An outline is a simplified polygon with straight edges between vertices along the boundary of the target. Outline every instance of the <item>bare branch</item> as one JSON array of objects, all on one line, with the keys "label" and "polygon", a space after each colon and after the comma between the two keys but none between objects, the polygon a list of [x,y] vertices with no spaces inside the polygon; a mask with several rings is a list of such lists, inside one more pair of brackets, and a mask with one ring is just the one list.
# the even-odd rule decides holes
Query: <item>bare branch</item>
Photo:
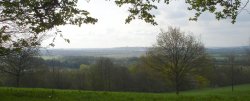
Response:
[{"label": "bare branch", "polygon": [[246,11],[249,15],[250,13],[247,9],[245,9],[247,6],[249,2],[249,0],[247,0],[245,4],[244,4],[242,8],[241,6],[241,8],[238,12],[239,15],[243,10]]}]

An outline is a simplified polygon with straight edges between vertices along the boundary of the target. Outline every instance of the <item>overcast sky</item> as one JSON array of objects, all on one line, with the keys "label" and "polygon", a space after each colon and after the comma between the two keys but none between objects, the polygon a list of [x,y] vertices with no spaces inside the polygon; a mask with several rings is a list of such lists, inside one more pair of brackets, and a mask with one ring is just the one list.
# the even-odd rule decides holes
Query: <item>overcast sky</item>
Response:
[{"label": "overcast sky", "polygon": [[[188,11],[186,5],[183,0],[176,1],[172,1],[169,5],[159,4],[157,10],[151,12],[156,15],[156,20],[159,25],[155,26],[144,22],[140,20],[134,20],[129,24],[125,24],[125,20],[128,15],[127,7],[119,7],[115,5],[113,1],[99,0],[92,0],[88,3],[84,0],[79,0],[79,8],[86,10],[90,12],[92,17],[98,18],[98,22],[94,25],[84,25],[80,27],[76,26],[71,26],[67,25],[58,27],[62,30],[64,37],[69,38],[71,42],[69,44],[64,41],[59,36],[56,40],[55,44],[55,48],[100,48],[123,47],[147,47],[151,46],[156,42],[156,38],[161,29],[166,30],[170,26],[179,27],[183,31],[188,33],[192,33],[196,36],[200,38],[206,47],[221,47],[240,46],[247,45],[248,41],[250,37],[250,16],[247,12],[243,12],[239,15],[235,24],[231,24],[231,20],[223,20],[217,21],[212,14],[206,13],[202,15],[197,22],[187,20],[193,15],[192,11]],[[47,40],[43,43],[45,47],[51,40]]]}]

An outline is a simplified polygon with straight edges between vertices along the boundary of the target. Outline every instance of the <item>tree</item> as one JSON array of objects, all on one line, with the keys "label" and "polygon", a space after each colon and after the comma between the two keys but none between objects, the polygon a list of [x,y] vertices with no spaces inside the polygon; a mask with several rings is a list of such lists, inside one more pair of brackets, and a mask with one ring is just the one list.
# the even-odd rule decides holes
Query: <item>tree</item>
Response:
[{"label": "tree", "polygon": [[[59,34],[62,35],[58,29],[56,29],[57,26],[69,24],[73,25],[77,25],[81,26],[84,23],[90,23],[94,24],[98,20],[89,16],[89,12],[76,8],[77,4],[77,0],[1,0],[0,3],[0,55],[4,55],[9,53],[12,51],[16,51],[26,47],[33,46],[37,46],[41,44],[36,41],[40,35],[46,32],[56,28],[55,35]],[[28,38],[22,38],[23,34],[27,34]],[[65,41],[70,42],[66,38]],[[53,42],[50,46],[54,46]]]},{"label": "tree", "polygon": [[[5,55],[14,51],[18,51],[25,47],[32,46],[40,45],[40,43],[37,43],[36,40],[42,32],[44,33],[53,29],[57,29],[54,34],[62,36],[61,32],[55,27],[68,24],[81,26],[84,23],[91,23],[93,24],[97,22],[97,19],[89,16],[89,12],[85,10],[78,9],[77,4],[78,0],[1,0],[0,5],[0,55]],[[246,10],[245,8],[249,1],[244,2],[241,0],[185,0],[185,3],[189,5],[188,10],[192,10],[196,11],[195,15],[189,20],[196,20],[204,12],[208,12],[213,13],[218,20],[228,18],[232,19],[232,23],[235,23],[237,16],[241,11]],[[118,6],[129,5],[131,6],[128,9],[130,15],[126,18],[126,23],[128,23],[134,19],[138,18],[143,20],[148,23],[155,25],[158,23],[154,20],[155,16],[150,11],[157,8],[156,4],[162,2],[166,4],[171,3],[171,0],[116,0],[114,1]],[[19,37],[22,33],[28,34],[29,38],[25,38]],[[63,38],[68,42],[69,42],[69,39]],[[53,42],[49,45],[54,46]],[[4,44],[8,43],[7,46]]]},{"label": "tree", "polygon": [[246,61],[247,65],[250,65],[250,38],[249,41],[248,45],[245,50],[246,57]]},{"label": "tree", "polygon": [[[246,6],[249,2],[249,0],[246,0],[246,2],[243,2],[243,0],[185,0],[185,3],[189,5],[188,10],[195,11],[195,13],[194,17],[191,17],[190,20],[194,20],[196,21],[201,14],[205,12],[209,12],[214,14],[216,19],[220,20],[221,19],[225,19],[229,18],[232,19],[232,23],[235,23],[238,14],[244,10],[248,11],[245,8]],[[128,23],[132,20],[137,18],[136,17],[154,25],[157,25],[157,22],[154,20],[155,16],[155,15],[150,12],[153,9],[157,9],[157,3],[162,3],[168,4],[172,2],[171,0],[117,0],[115,1],[118,6],[127,5],[131,5],[129,9],[128,10],[130,13],[126,20],[126,23]]]},{"label": "tree", "polygon": [[102,90],[107,91],[111,90],[111,86],[112,82],[111,80],[113,72],[112,72],[114,69],[114,65],[111,59],[103,57],[101,57],[96,61],[95,65],[91,68],[92,78],[93,82],[92,80],[92,86],[94,86],[94,89],[97,90]]},{"label": "tree", "polygon": [[235,64],[235,56],[236,58],[235,53],[231,53],[227,56],[228,62],[229,66],[230,64],[231,72],[231,84],[232,92],[234,89],[235,79],[235,75],[234,77],[235,74],[234,72]]},{"label": "tree", "polygon": [[184,32],[180,32],[180,29],[176,28],[169,27],[169,30],[166,32],[162,31],[158,36],[156,45],[152,48],[148,50],[147,55],[149,58],[150,56],[150,61],[159,61],[158,64],[151,64],[152,69],[156,70],[169,78],[173,83],[175,87],[176,93],[178,95],[184,82],[182,81],[184,80],[186,76],[188,76],[190,72],[194,71],[196,67],[200,67],[204,62],[206,59],[206,55],[205,50],[203,44],[199,41],[196,40],[194,36],[189,35],[185,35],[185,33]]},{"label": "tree", "polygon": [[31,68],[36,66],[34,56],[38,54],[38,50],[36,49],[30,48],[26,48],[28,49],[25,49],[20,52],[12,53],[8,55],[0,57],[1,64],[0,65],[0,71],[6,73],[15,77],[16,81],[16,87],[19,87],[20,83],[20,79],[24,74],[25,72],[29,72],[29,71]]}]

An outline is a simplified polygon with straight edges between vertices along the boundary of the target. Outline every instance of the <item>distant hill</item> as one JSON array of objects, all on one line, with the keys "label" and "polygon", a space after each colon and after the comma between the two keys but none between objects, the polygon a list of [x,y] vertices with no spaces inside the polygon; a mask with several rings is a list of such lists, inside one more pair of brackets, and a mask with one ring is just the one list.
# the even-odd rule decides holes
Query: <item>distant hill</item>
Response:
[{"label": "distant hill", "polygon": [[135,57],[139,57],[146,53],[147,47],[119,47],[117,48],[91,48],[73,49],[53,49],[41,50],[42,55],[45,56],[86,56],[103,57]]},{"label": "distant hill", "polygon": [[231,52],[238,54],[244,53],[248,47],[246,46],[240,46],[238,47],[214,47],[206,48],[206,51],[209,53],[215,53],[222,54],[233,53]]},{"label": "distant hill", "polygon": [[[44,50],[46,49],[41,50],[42,56],[86,56],[103,57],[113,57],[117,58],[128,57],[139,57],[145,54],[147,50],[150,47],[118,47],[116,48],[91,48],[73,49],[50,49]],[[212,55],[217,54],[215,55],[222,54],[228,54],[233,52],[234,53],[239,54],[243,54],[245,50],[248,47],[244,46],[239,46],[241,47],[214,47],[206,48],[207,53],[211,54]]]}]

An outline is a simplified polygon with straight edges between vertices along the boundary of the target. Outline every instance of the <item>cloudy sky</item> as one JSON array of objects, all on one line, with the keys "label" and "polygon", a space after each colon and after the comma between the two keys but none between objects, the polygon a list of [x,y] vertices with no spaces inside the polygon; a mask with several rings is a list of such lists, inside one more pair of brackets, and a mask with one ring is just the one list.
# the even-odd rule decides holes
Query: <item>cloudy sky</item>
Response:
[{"label": "cloudy sky", "polygon": [[[60,26],[59,29],[61,29],[63,33],[64,37],[69,38],[71,42],[69,44],[62,40],[62,38],[58,37],[55,42],[56,46],[53,48],[100,48],[123,47],[145,47],[152,46],[155,42],[157,36],[161,29],[166,30],[170,26],[179,27],[183,31],[190,33],[200,38],[206,47],[221,47],[240,46],[247,45],[248,41],[250,37],[250,16],[247,12],[243,12],[239,15],[235,24],[231,24],[231,20],[223,20],[217,21],[212,14],[206,13],[202,15],[197,22],[187,20],[193,15],[192,11],[187,11],[187,5],[182,1],[184,0],[173,1],[168,5],[158,4],[158,9],[152,11],[156,16],[156,20],[159,25],[155,26],[144,22],[140,20],[134,20],[129,24],[125,24],[125,20],[128,15],[127,7],[119,7],[115,5],[113,1],[99,0],[90,0],[89,3],[84,0],[79,0],[79,8],[86,10],[90,12],[92,17],[98,18],[98,22],[94,25],[84,25],[80,27],[76,26]],[[43,43],[45,47],[51,40],[47,40]],[[249,5],[246,7],[250,9]]]}]

